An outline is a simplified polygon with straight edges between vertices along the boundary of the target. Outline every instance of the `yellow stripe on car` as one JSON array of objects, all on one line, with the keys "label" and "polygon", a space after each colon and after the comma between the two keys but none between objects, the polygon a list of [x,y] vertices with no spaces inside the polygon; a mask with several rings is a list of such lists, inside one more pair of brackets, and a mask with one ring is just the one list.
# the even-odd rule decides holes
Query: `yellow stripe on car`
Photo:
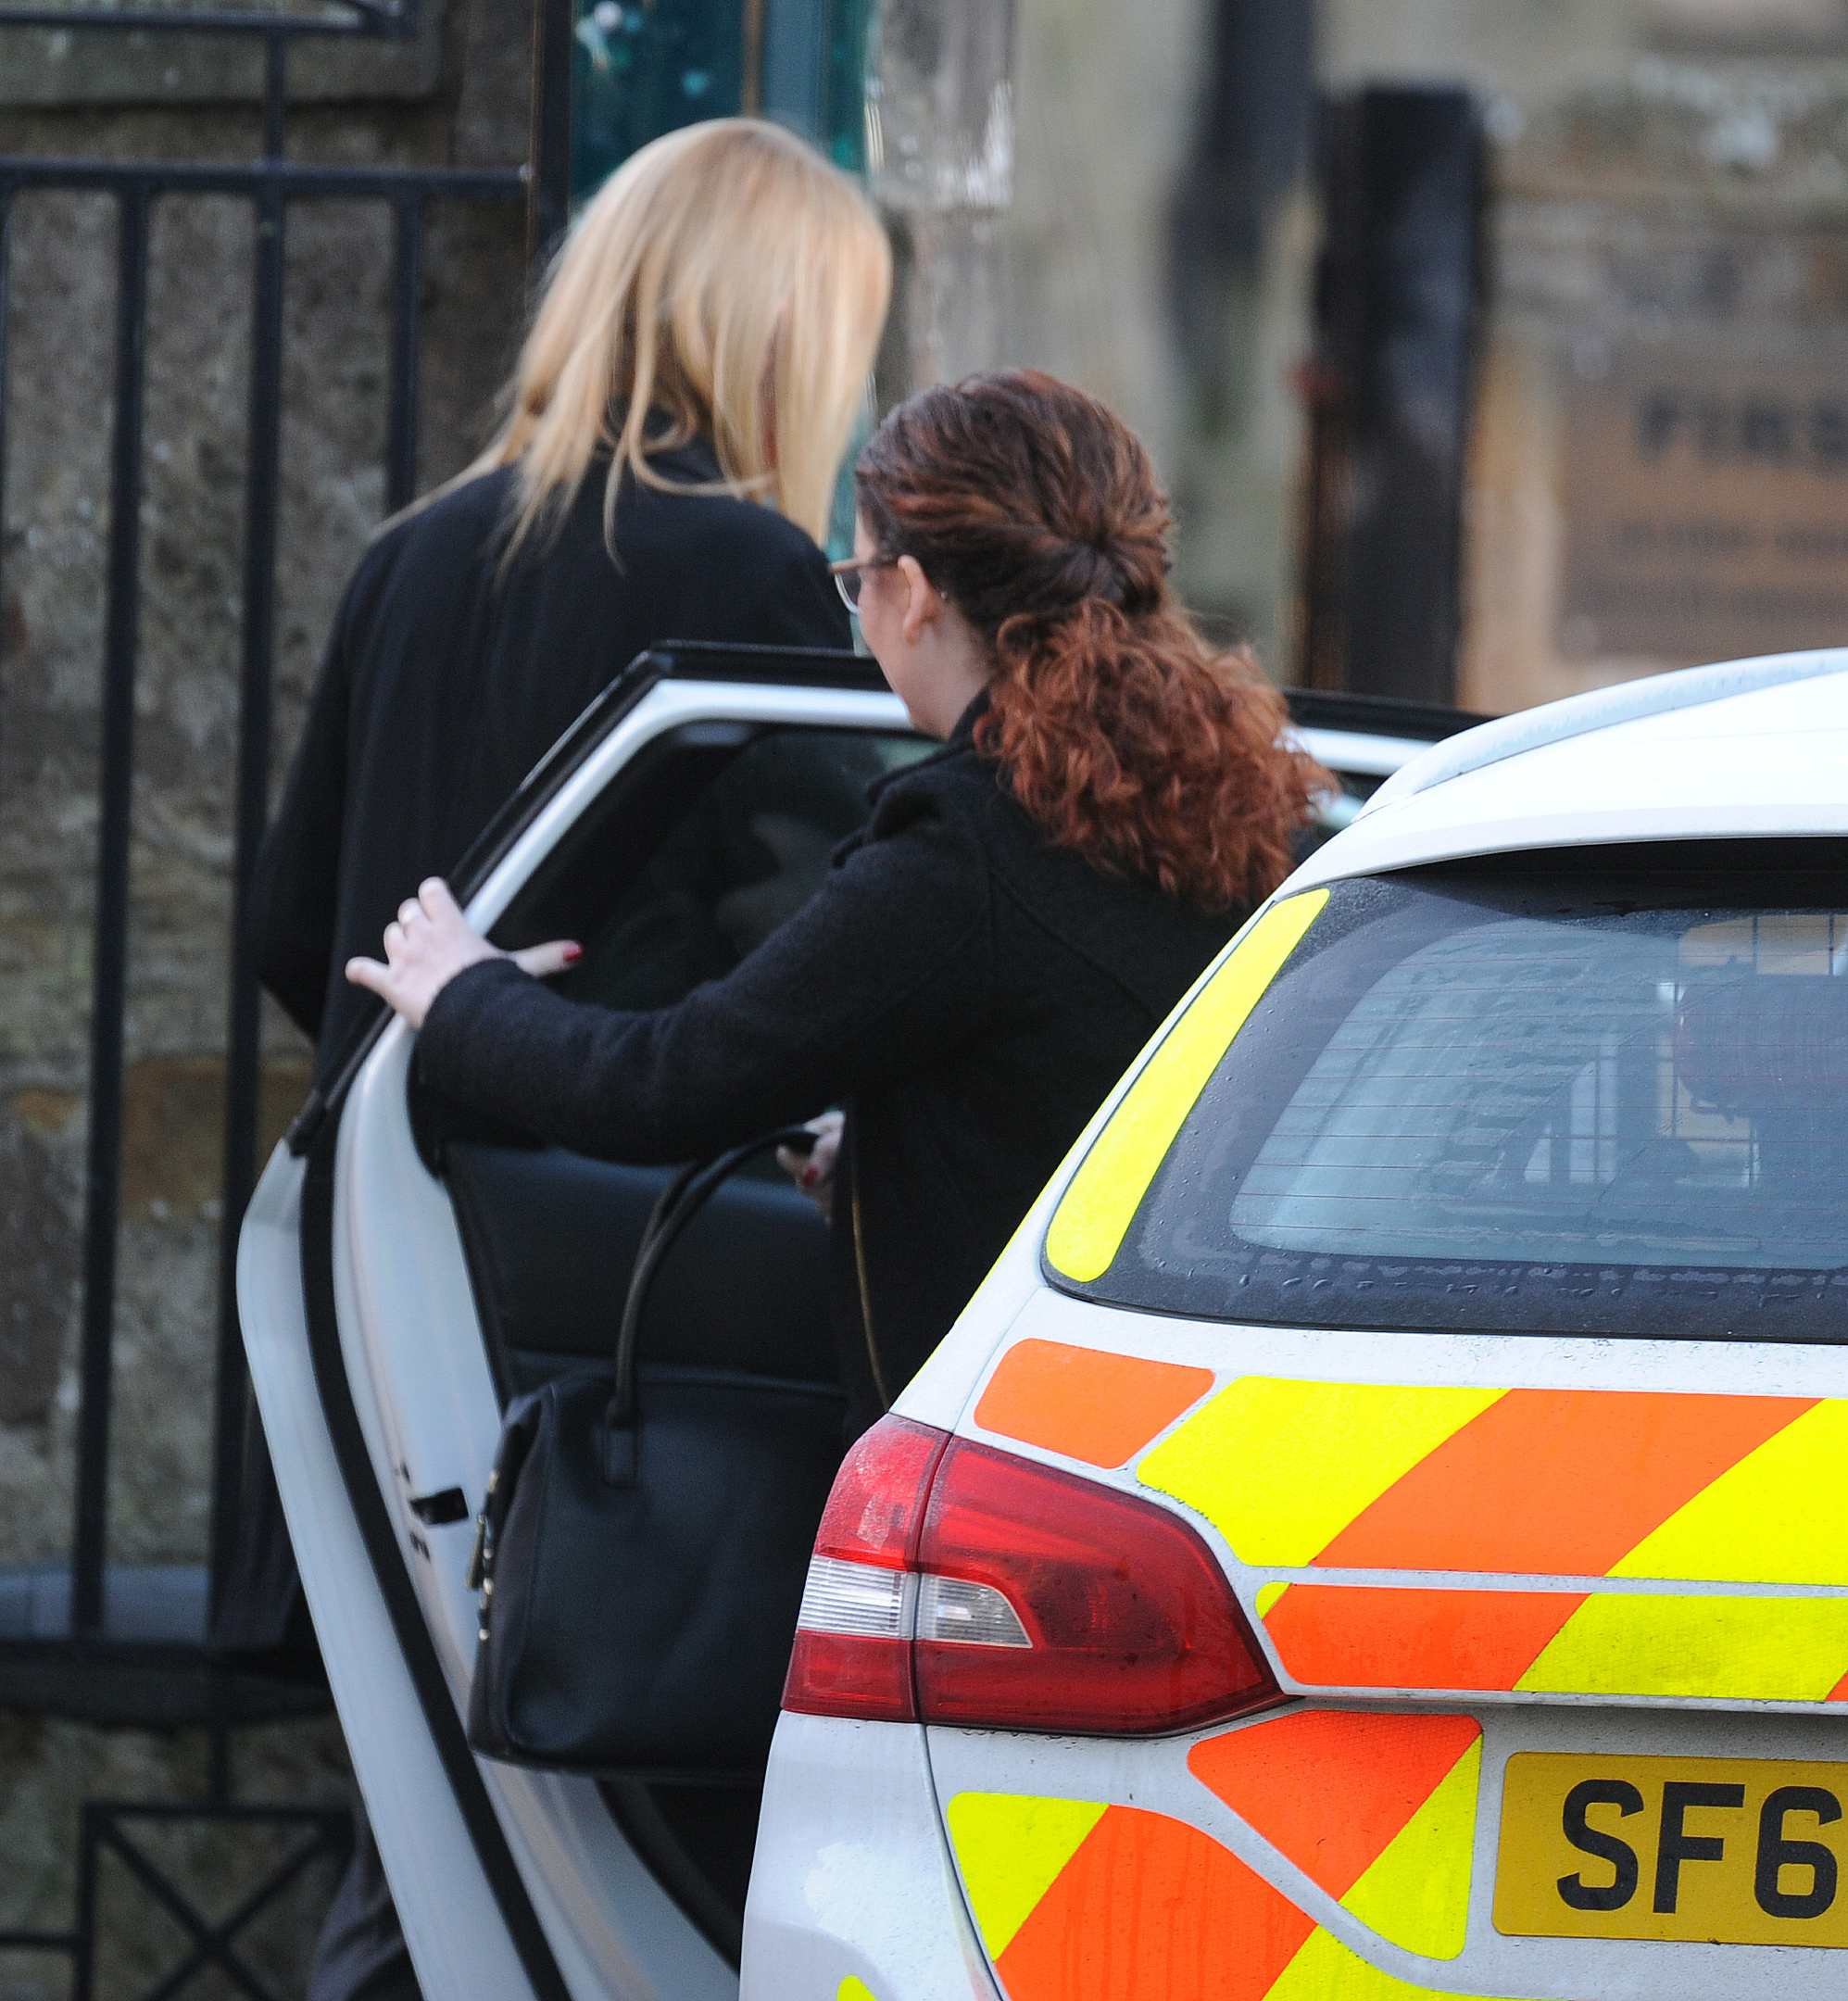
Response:
[{"label": "yellow stripe on car", "polygon": [[1821,1702],[1848,1672],[1848,1598],[1786,1599],[1704,1594],[1676,1596],[1601,1593],[1588,1597],[1514,1686],[1520,1693]]},{"label": "yellow stripe on car", "polygon": [[1060,1202],[1047,1237],[1046,1255],[1058,1272],[1080,1283],[1094,1280],[1109,1269],[1138,1205],[1188,1114],[1244,1022],[1327,901],[1328,891],[1319,890],[1273,905],[1248,930],[1150,1058],[1101,1131]]},{"label": "yellow stripe on car", "polygon": [[1301,1948],[1281,1975],[1269,1988],[1264,2001],[1410,2001],[1439,1992],[1404,1982],[1367,1963],[1329,1932],[1318,1928]]},{"label": "yellow stripe on car", "polygon": [[1256,1566],[1305,1567],[1361,1512],[1504,1392],[1495,1389],[1356,1385],[1250,1377],[1230,1384],[1196,1416],[1143,1459],[1138,1472],[1142,1483],[1174,1497],[1211,1520],[1243,1561]]},{"label": "yellow stripe on car", "polygon": [[1711,1483],[1613,1567],[1610,1575],[1626,1578],[1823,1585],[1848,1584],[1848,1536],[1843,1536],[1842,1471],[1848,1465],[1848,1399],[1820,1403]]},{"label": "yellow stripe on car", "polygon": [[1465,1945],[1481,1754],[1478,1737],[1398,1834],[1340,1900],[1343,1907],[1366,1926],[1403,1948],[1435,1959],[1455,1958]]},{"label": "yellow stripe on car", "polygon": [[998,1958],[1107,1810],[1102,1804],[1007,1794],[961,1793],[950,1802],[947,1817],[977,1928],[991,1957]]}]

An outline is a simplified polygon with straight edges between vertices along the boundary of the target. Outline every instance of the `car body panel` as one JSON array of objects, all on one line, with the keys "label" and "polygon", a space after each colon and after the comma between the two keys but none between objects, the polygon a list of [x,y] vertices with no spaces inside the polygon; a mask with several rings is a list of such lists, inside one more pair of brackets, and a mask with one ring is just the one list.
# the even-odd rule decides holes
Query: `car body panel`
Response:
[{"label": "car body panel", "polygon": [[1423,740],[1344,729],[1306,725],[1297,727],[1293,733],[1305,750],[1331,772],[1361,777],[1384,777],[1395,773],[1430,748]]},{"label": "car body panel", "polygon": [[[996,1991],[973,1932],[936,1807],[923,1729],[914,1726],[785,1714],[778,1725],[747,1915],[746,1989],[760,1995],[836,1996],[868,1992],[881,2001],[994,2001]],[[855,1774],[850,1788],[839,1782],[843,1770]]]},{"label": "car body panel", "polygon": [[[1533,1997],[1533,2001],[1685,2001],[1690,1995],[1838,1997],[1848,1984],[1848,1966],[1838,1952],[1791,1947],[1506,1936],[1495,1928],[1493,1905],[1504,1772],[1511,1756],[1537,1751],[1625,1759],[1698,1756],[1838,1762],[1845,1750],[1834,1725],[1779,1717],[1689,1718],[1545,1704],[1522,1709],[1294,1707],[1150,1744],[932,1730],[931,1767],[970,1903],[981,1917],[1007,2001],[1090,2001],[1134,1993],[1170,2001],[1397,2001],[1420,1994]],[[1246,1812],[1227,1804],[1229,1753],[1245,1744]],[[1326,1756],[1334,1718],[1356,1719],[1345,1761]],[[1409,1738],[1424,1757],[1389,1757]],[[1394,1943],[1388,1930],[1427,1946],[1422,1953]]]},{"label": "car body panel", "polygon": [[[1502,1934],[1492,1907],[1507,1761],[1522,1752],[1615,1759],[1812,1760],[1848,1774],[1840,1698],[1848,1689],[1848,1521],[1836,1474],[1848,1412],[1848,1350],[1788,1343],[1388,1332],[1248,1325],[1109,1305],[1057,1290],[1062,1208],[1092,1160],[1108,1155],[1119,1227],[1250,1004],[1211,1007],[1214,978],[1291,901],[1343,876],[1536,846],[1848,832],[1848,673],[1835,671],[1537,747],[1377,806],[1312,856],[1201,981],[1117,1088],[939,1352],[898,1403],[899,1413],[1178,1510],[1218,1556],[1291,1707],[1190,1734],[1139,1742],[930,1729],[932,1772],[968,1901],[1010,2001],[1125,1994],[1327,2001],[1419,1994],[1650,2001],[1848,1994],[1848,1961],[1819,1946]],[[1316,1855],[1355,1838],[1352,1808],[1370,1775],[1351,1764],[1326,1796],[1330,1835],[1317,1847],[1300,1764],[1243,1754],[1240,1785],[1205,1782],[1222,1748],[1333,1715],[1427,1734],[1480,1730],[1377,1851],[1317,1881]],[[1408,1930],[1404,1896],[1369,1899],[1363,1886],[1408,1830],[1428,1844],[1413,1880],[1451,1884]],[[1496,1672],[1459,1670],[1469,1649],[1431,1644],[1432,1614],[1469,1604],[1492,1616],[1477,1638],[1501,1649]],[[1430,1856],[1472,1821],[1467,1891]],[[1640,1469],[1611,1465],[1611,1441],[1642,1434]],[[1201,1053],[1184,1050],[1189,1009],[1206,1020]]]},{"label": "car body panel", "polygon": [[[1756,1454],[1803,1468],[1808,1488],[1779,1479],[1779,1501],[1823,1508],[1833,1531],[1804,1542],[1833,1570],[1848,1529],[1823,1431],[1819,1456],[1802,1450],[1809,1426],[1836,1424],[1848,1384],[1848,1354],[1830,1347],[1253,1328],[1142,1314],[1073,1300],[1046,1289],[1016,1312],[956,1426],[962,1433],[1182,1510],[1216,1550],[1285,1689],[1306,1693],[1438,1693],[1514,1703],[1538,1692],[1565,1702],[1828,1706],[1848,1669],[1848,1596],[1809,1574],[1782,1583],[1725,1574],[1794,1568],[1775,1516],[1760,1524],[1750,1502],[1727,1505],[1725,1466],[1664,1521],[1688,1521],[1681,1568],[1723,1574],[1678,1578],[1668,1563],[1588,1573],[1502,1568],[1467,1574],[1450,1562],[1339,1564],[1322,1555],[1401,1476],[1414,1487],[1418,1469],[1488,1412],[1516,1417],[1528,1438],[1494,1432],[1502,1481],[1515,1492],[1562,1475],[1557,1455],[1615,1416],[1605,1398],[1649,1426],[1664,1463],[1703,1428],[1741,1446],[1732,1477],[1752,1475]],[[1296,1594],[1364,1591],[1380,1609],[1403,1596],[1415,1629],[1438,1592],[1473,1606],[1499,1595],[1566,1601],[1498,1642],[1502,1651],[1535,1642],[1500,1685],[1410,1675],[1364,1680],[1301,1672],[1302,1662],[1389,1663],[1404,1629],[1397,1610],[1349,1615],[1359,1634],[1346,1649],[1317,1655],[1314,1626],[1281,1617]],[[1142,1406],[1152,1427],[1116,1466],[1102,1466],[1061,1434],[1057,1409],[1039,1414],[1011,1385],[1054,1350],[1080,1357],[1061,1369],[1067,1381],[1114,1380],[1118,1422],[1137,1412],[1121,1390],[1126,1365],[1201,1389],[1166,1425],[1151,1391]],[[1521,1681],[1573,1610],[1595,1602],[1620,1622],[1626,1606],[1644,1607],[1662,1645],[1641,1658],[1657,1679],[1641,1688],[1621,1680],[1639,1659],[1620,1645],[1578,1655],[1585,1677]],[[1776,1612],[1789,1651],[1820,1647],[1822,1655],[1779,1660],[1726,1616],[1741,1603]],[[1691,1691],[1662,1683],[1678,1657],[1691,1676],[1712,1676]],[[1715,1629],[1675,1624],[1674,1605],[1693,1616],[1714,1607]],[[1380,1508],[1378,1533],[1400,1534],[1409,1525]],[[1526,1522],[1520,1539],[1530,1546],[1548,1525]],[[1400,1659],[1449,1658],[1436,1647]]]},{"label": "car body panel", "polygon": [[1848,655],[1840,671],[1635,720],[1510,756],[1424,790],[1382,799],[1308,860],[1280,893],[1290,894],[1339,877],[1479,853],[1632,841],[1842,834],[1848,827]]},{"label": "car body panel", "polygon": [[[1604,1756],[1804,1759],[1838,1764],[1848,1797],[1847,1743],[1838,1713],[1817,1703],[1795,1716],[1763,1699],[1706,1693],[1676,1711],[1659,1693],[1551,1694],[1543,1704],[1514,1690],[1432,1701],[1427,1689],[1375,1687],[1368,1707],[1328,1706],[1256,1617],[1276,1567],[1243,1564],[1209,1511],[1187,1511],[1224,1564],[1284,1687],[1311,1704],[1150,1743],[931,1729],[931,1768],[977,1921],[996,1896],[1012,1918],[982,1926],[1010,2001],[1118,1993],[1099,1973],[1132,1951],[1163,1999],[1314,1995],[1320,2001],[1423,1993],[1573,1997],[1839,1994],[1848,1989],[1848,1967],[1829,1952],[1737,1945],[1660,1945],[1621,1941],[1503,1938],[1491,1916],[1503,1770],[1512,1754],[1542,1750]],[[1596,1342],[1230,1328],[1089,1305],[1047,1290],[1013,1315],[956,1429],[1126,1492],[1164,1495],[1145,1471],[1226,1398],[1238,1408],[1253,1382],[1421,1389],[1448,1401],[1461,1385],[1511,1377],[1547,1396],[1642,1395],[1667,1380],[1691,1400],[1727,1396],[1746,1368],[1755,1395],[1806,1401],[1843,1383],[1842,1352],[1703,1343]],[[1318,1849],[1350,1844],[1367,1817],[1368,1780],[1390,1744],[1356,1743],[1344,1767],[1319,1745],[1321,1830],[1306,1808],[1304,1759],[1249,1759],[1234,1783],[1212,1761],[1229,1743],[1255,1745],[1331,1713],[1437,1734],[1415,1797],[1377,1851],[1348,1856],[1349,1879],[1317,1877]],[[1028,1377],[1044,1372],[1047,1351],[1075,1342],[1105,1364],[1093,1379],[1114,1382],[1123,1423],[1150,1432],[1120,1466],[1099,1465],[1122,1441],[1098,1438],[1095,1419],[1075,1434],[1010,1385],[1024,1354]],[[1029,1848],[1037,1837],[1047,1849],[1025,1908],[1018,1864],[994,1887],[992,1856]],[[1459,1717],[1482,1732],[1478,1769],[1452,1734]],[[1406,1924],[1406,1882],[1421,1884],[1423,1940]],[[1152,1372],[1138,1412],[1125,1387],[1137,1372]],[[1181,1399],[1204,1378],[1206,1390],[1170,1417],[1159,1398]],[[973,1801],[996,1831],[969,1842]],[[1231,1953],[1237,1937],[1267,1940],[1263,1954]],[[1467,1820],[1469,1868],[1458,1869],[1459,1827]],[[1077,1804],[1090,1819],[1034,1803]]]}]

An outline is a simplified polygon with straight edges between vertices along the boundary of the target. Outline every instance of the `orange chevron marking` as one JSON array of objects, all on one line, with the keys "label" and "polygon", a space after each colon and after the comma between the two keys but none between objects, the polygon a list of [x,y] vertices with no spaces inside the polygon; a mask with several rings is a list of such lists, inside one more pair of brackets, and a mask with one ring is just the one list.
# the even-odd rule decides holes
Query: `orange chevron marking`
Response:
[{"label": "orange chevron marking", "polygon": [[1511,1691],[1580,1605],[1586,1594],[1571,1592],[1459,1591],[1293,1584],[1271,1607],[1263,1620],[1289,1673],[1298,1680],[1321,1687]]},{"label": "orange chevron marking", "polygon": [[1479,1736],[1479,1727],[1471,1717],[1385,1715],[1328,1710],[1302,1710],[1196,1745],[1188,1759],[1190,1770],[1240,1817],[1337,1900],[1345,1896]]},{"label": "orange chevron marking", "polygon": [[1261,2001],[1316,1928],[1313,1921],[1221,1845],[1198,1830],[1163,1815],[1112,1806],[995,1962],[1011,2001]]},{"label": "orange chevron marking", "polygon": [[[1603,1575],[1696,1494],[1815,1405],[1815,1399],[1633,1392],[1512,1390],[1464,1426],[1362,1512],[1314,1559],[1326,1567]],[[1506,1686],[1500,1682],[1468,1682],[1452,1686]]]},{"label": "orange chevron marking", "polygon": [[1027,1338],[1008,1351],[977,1403],[974,1421],[986,1429],[1103,1467],[1117,1467],[1128,1461],[1213,1387],[1213,1371]]}]

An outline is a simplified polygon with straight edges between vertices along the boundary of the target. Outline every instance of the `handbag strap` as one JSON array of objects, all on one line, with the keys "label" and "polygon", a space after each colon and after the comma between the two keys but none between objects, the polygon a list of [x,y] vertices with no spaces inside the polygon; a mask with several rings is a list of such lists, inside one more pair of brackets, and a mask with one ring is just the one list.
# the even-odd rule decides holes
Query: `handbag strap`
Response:
[{"label": "handbag strap", "polygon": [[636,1410],[635,1384],[641,1320],[652,1285],[673,1245],[716,1189],[750,1158],[771,1148],[814,1139],[807,1126],[782,1126],[705,1162],[696,1162],[679,1170],[661,1193],[646,1226],[634,1266],[615,1343],[613,1392],[609,1416],[612,1427],[632,1425]]}]

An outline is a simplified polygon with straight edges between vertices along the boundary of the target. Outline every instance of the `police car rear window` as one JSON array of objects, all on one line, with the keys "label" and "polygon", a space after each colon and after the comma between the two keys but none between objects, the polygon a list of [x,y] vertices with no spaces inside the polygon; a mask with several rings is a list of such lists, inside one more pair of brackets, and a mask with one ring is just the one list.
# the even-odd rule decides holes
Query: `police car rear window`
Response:
[{"label": "police car rear window", "polygon": [[1642,849],[1339,883],[1212,1073],[1100,1277],[1077,1287],[1048,1266],[1052,1282],[1093,1298],[1190,1315],[1303,1326],[1810,1340],[1848,1339],[1848,881],[1838,842]]}]

